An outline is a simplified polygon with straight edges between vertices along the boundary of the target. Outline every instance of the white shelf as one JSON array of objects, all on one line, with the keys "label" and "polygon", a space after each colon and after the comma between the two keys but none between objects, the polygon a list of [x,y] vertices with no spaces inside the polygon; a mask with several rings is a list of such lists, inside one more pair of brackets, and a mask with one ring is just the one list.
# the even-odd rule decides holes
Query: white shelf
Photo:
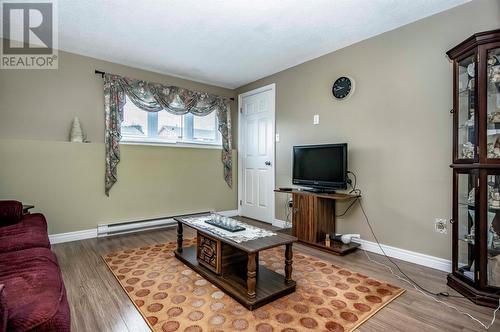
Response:
[{"label": "white shelf", "polygon": [[500,129],[488,129],[487,131],[487,135],[490,136],[499,135],[500,133]]}]

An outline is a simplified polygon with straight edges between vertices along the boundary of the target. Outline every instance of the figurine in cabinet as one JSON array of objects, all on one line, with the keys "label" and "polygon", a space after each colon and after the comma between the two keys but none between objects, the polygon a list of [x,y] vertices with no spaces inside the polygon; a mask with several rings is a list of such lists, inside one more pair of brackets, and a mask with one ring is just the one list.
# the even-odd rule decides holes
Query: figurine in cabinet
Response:
[{"label": "figurine in cabinet", "polygon": [[497,66],[491,66],[489,72],[489,76],[488,74],[491,83],[496,84],[500,83],[500,65],[495,65]]},{"label": "figurine in cabinet", "polygon": [[491,225],[488,230],[488,238],[487,247],[490,249],[496,250],[500,250],[500,236],[496,233],[495,228]]},{"label": "figurine in cabinet", "polygon": [[497,256],[489,257],[488,260],[488,278],[490,285],[496,286],[500,286],[500,255],[495,255]]},{"label": "figurine in cabinet", "polygon": [[495,143],[488,143],[487,148],[487,154],[488,158],[493,159],[495,159],[500,158],[500,141],[498,137],[497,137],[495,141]]},{"label": "figurine in cabinet", "polygon": [[500,65],[500,56],[490,55],[487,62],[488,66],[491,66]]},{"label": "figurine in cabinet", "polygon": [[493,113],[489,113],[488,116],[488,122],[492,124],[495,124],[500,123],[500,110]]},{"label": "figurine in cabinet", "polygon": [[468,205],[474,205],[475,203],[475,188],[473,188],[469,193],[468,195],[467,202]]},{"label": "figurine in cabinet", "polygon": [[500,55],[496,55],[492,54],[488,57],[487,63],[488,67],[488,75],[490,82],[494,84],[496,83],[500,83]]},{"label": "figurine in cabinet", "polygon": [[470,142],[468,142],[463,144],[462,152],[464,160],[465,159],[473,159],[474,155],[474,145]]},{"label": "figurine in cabinet", "polygon": [[[469,119],[465,122],[465,126],[472,127],[474,126],[474,109],[470,109],[469,113],[470,115]],[[500,123],[500,118],[499,121]]]},{"label": "figurine in cabinet", "polygon": [[500,236],[495,233],[492,237],[492,242],[490,247],[493,249],[500,249]]},{"label": "figurine in cabinet", "polygon": [[499,209],[500,207],[500,194],[498,190],[499,189],[495,189],[490,199],[490,207],[497,209]]},{"label": "figurine in cabinet", "polygon": [[500,218],[498,218],[496,212],[494,217],[489,228],[489,232],[491,235],[491,244],[487,246],[492,249],[496,249],[500,250]]}]

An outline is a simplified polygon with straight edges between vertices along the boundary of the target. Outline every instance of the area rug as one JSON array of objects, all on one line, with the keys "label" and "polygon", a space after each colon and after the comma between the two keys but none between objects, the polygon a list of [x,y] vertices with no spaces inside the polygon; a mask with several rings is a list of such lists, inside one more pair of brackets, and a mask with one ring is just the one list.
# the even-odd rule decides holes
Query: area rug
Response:
[{"label": "area rug", "polygon": [[[166,243],[125,250],[104,255],[103,259],[120,284],[153,331],[183,331],[190,332],[247,331],[270,332],[325,331],[341,332],[353,330],[393,300],[403,293],[404,289],[346,269],[304,254],[295,252],[293,259],[293,278],[297,283],[296,292],[257,309],[253,311],[248,310],[179,261],[174,256],[175,243]],[[284,275],[284,250],[276,248],[260,252],[260,263]],[[195,245],[195,239],[185,240],[184,246]]]}]

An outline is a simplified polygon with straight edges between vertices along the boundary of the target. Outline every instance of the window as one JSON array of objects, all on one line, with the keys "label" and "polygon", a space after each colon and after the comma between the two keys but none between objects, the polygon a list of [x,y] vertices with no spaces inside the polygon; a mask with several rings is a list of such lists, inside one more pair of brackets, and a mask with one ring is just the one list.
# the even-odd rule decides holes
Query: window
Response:
[{"label": "window", "polygon": [[138,109],[127,96],[124,108],[124,118],[121,126],[122,142],[136,143],[175,144],[201,144],[215,146],[221,146],[221,136],[218,130],[216,112],[213,112],[205,116],[195,116],[189,113],[184,115],[175,115],[165,111],[155,112],[149,112]]},{"label": "window", "polygon": [[[131,103],[127,98],[127,102],[124,108],[124,118],[122,124],[122,128],[121,132],[123,137],[146,137],[148,133],[148,113],[141,110]],[[130,107],[130,104],[132,104],[133,107]]]}]

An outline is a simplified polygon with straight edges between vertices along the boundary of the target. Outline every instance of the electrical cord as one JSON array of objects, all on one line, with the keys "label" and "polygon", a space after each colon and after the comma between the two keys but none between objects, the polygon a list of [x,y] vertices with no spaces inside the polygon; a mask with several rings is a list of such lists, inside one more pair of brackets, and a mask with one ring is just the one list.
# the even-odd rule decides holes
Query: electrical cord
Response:
[{"label": "electrical cord", "polygon": [[[378,265],[386,267],[396,278],[409,284],[423,295],[456,311],[463,315],[467,316],[474,321],[480,324],[484,329],[488,330],[495,322],[497,313],[500,309],[500,298],[498,307],[493,312],[493,316],[491,321],[489,324],[485,324],[470,314],[461,310],[455,306],[451,305],[436,298],[440,296],[452,298],[466,298],[463,296],[451,295],[447,292],[443,292],[435,293],[428,290],[418,284],[403,271],[396,262],[393,261],[386,253],[379,241],[375,233],[367,215],[361,202],[359,196],[344,213],[345,214],[354,203],[358,201],[364,217],[369,229],[384,257],[392,263],[405,278],[395,273],[391,267],[387,265],[372,259],[366,250],[363,250],[368,260]],[[352,189],[350,193],[354,192],[360,196],[361,196],[361,190],[357,188],[357,180],[356,175],[352,172],[348,170],[348,174],[352,174],[354,178],[354,185],[350,182]],[[499,290],[496,294],[500,293]]]},{"label": "electrical cord", "polygon": [[372,259],[366,250],[363,250],[369,261],[370,261],[378,265],[386,267],[391,273],[396,278],[409,284],[416,290],[425,296],[458,312],[463,315],[467,316],[474,321],[481,325],[485,330],[489,330],[494,323],[496,319],[496,315],[500,308],[500,298],[498,307],[493,311],[493,316],[491,322],[487,324],[484,323],[470,314],[461,310],[455,306],[451,305],[436,298],[435,296],[443,295],[443,296],[447,297],[466,298],[462,296],[457,296],[449,295],[447,292],[435,293],[429,291],[419,285],[413,280],[406,275],[399,267],[385,252],[383,248],[377,238],[370,223],[367,215],[361,202],[359,202],[362,212],[371,232],[384,256],[393,264],[396,266],[400,273],[402,273],[406,278],[406,279],[396,274],[391,267],[387,265]]},{"label": "electrical cord", "polygon": [[[436,296],[452,297],[461,298],[466,298],[462,295],[451,295],[447,292],[433,292],[421,286],[406,274],[399,266],[394,260],[386,254],[379,241],[368,219],[368,218],[364,212],[363,206],[361,205],[361,201],[358,202],[364,215],[369,228],[374,238],[383,254],[387,259],[389,261],[397,268],[399,272],[412,282],[419,288],[423,291],[429,294]],[[346,172],[353,175],[354,179],[354,186],[351,185],[352,189],[350,192],[354,192],[361,196],[361,190],[356,188],[357,181],[356,174],[350,171]],[[360,199],[358,198],[355,200],[357,201]]]},{"label": "electrical cord", "polygon": [[[356,195],[361,196],[361,190],[357,189],[357,178],[355,174],[353,172],[349,171],[346,173],[351,174],[352,174],[354,178],[354,185],[352,185],[352,181],[349,179],[348,178],[349,181],[348,182],[352,189],[349,192],[349,194],[355,193]],[[337,217],[341,217],[345,216],[348,212],[355,204],[359,199],[359,197],[356,197],[350,204],[343,213],[335,216]]]},{"label": "electrical cord", "polygon": [[351,171],[347,171],[347,174],[352,174],[354,178],[354,185],[352,185],[352,181],[351,180],[350,184],[352,188],[351,192],[355,191],[357,186],[357,177],[355,173]]},{"label": "electrical cord", "polygon": [[355,198],[342,214],[336,215],[336,217],[342,217],[347,214],[347,213],[351,208],[359,199],[360,198]]},{"label": "electrical cord", "polygon": [[370,231],[378,245],[384,256],[395,266],[396,266],[397,270],[417,287],[423,291],[431,295],[438,296],[450,297],[461,298],[466,298],[463,296],[451,295],[447,292],[433,292],[421,286],[406,274],[392,258],[387,255],[376,236],[362,205],[360,201],[360,206],[368,226],[370,229]]},{"label": "electrical cord", "polygon": [[292,208],[290,206],[290,195],[287,194],[286,196],[285,209],[286,220],[285,221],[285,225],[287,228],[290,224],[290,217]]},{"label": "electrical cord", "polygon": [[349,194],[354,193],[358,195],[359,196],[361,196],[361,190],[359,189],[357,189],[357,177],[355,173],[351,171],[346,172],[349,174],[352,174],[354,178],[354,185],[352,185],[352,179],[349,183],[352,189],[351,190],[349,193]]},{"label": "electrical cord", "polygon": [[[432,292],[421,286],[406,274],[402,270],[397,263],[393,261],[391,257],[386,254],[377,237],[364,211],[364,209],[358,197],[353,203],[359,201],[360,206],[372,235],[380,248],[383,254],[398,270],[402,274],[419,288],[423,291],[429,294],[436,296],[455,297],[460,298],[464,298],[464,296],[451,295],[447,292]],[[348,173],[353,175],[354,179],[354,186],[351,185],[352,188],[351,193],[354,192],[361,196],[361,190],[356,188],[357,180],[356,175],[352,171],[348,171]]]}]

